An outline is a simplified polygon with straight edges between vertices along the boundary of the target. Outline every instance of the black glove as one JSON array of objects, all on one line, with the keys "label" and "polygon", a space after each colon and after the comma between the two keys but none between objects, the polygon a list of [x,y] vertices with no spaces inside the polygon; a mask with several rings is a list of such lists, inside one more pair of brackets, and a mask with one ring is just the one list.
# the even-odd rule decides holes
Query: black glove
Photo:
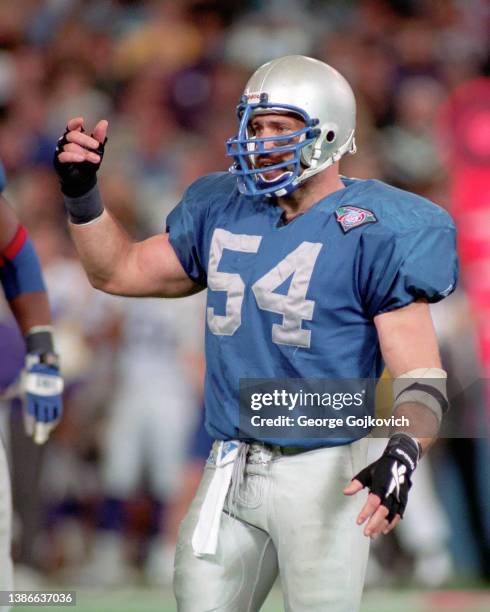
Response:
[{"label": "black glove", "polygon": [[362,470],[353,478],[359,481],[364,487],[368,487],[370,491],[381,499],[381,504],[388,509],[387,521],[391,522],[398,513],[402,519],[407,504],[408,493],[412,485],[411,477],[418,463],[421,452],[420,443],[408,434],[398,433],[392,436],[382,456],[377,460]]},{"label": "black glove", "polygon": [[60,139],[59,139],[55,150],[53,162],[54,168],[59,178],[61,186],[61,190],[65,195],[73,198],[82,196],[91,190],[97,184],[97,178],[96,174],[101,164],[103,158],[105,145],[107,141],[107,137],[99,146],[96,150],[90,150],[100,156],[99,162],[95,163],[87,161],[81,162],[61,163],[58,158],[59,154],[63,152],[65,144],[69,142],[66,137],[69,131],[68,126]]}]

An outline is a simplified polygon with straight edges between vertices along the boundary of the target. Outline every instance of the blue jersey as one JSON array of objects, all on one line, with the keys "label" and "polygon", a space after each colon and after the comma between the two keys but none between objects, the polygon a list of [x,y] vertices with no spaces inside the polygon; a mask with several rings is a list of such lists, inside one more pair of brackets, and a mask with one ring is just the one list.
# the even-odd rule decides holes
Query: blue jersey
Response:
[{"label": "blue jersey", "polygon": [[5,188],[6,184],[6,177],[4,168],[2,163],[0,160],[0,194],[2,193]]},{"label": "blue jersey", "polygon": [[[436,303],[455,288],[458,268],[455,245],[455,227],[450,217],[444,210],[425,199],[374,180],[342,179],[346,187],[327,196],[288,224],[281,223],[282,209],[265,197],[240,196],[234,178],[225,172],[199,178],[186,192],[182,200],[166,220],[170,241],[189,278],[208,289],[206,337],[207,368],[205,386],[206,427],[211,436],[223,440],[237,438],[239,380],[260,378],[359,379],[380,377],[383,366],[374,320],[376,315],[402,307],[420,298]],[[332,440],[314,440],[302,443],[307,447],[333,444]]]}]

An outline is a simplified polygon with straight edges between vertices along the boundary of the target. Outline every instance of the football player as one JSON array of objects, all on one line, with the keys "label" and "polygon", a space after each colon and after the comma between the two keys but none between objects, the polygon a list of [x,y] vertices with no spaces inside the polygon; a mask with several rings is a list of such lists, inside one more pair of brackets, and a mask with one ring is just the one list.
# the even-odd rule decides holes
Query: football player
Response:
[{"label": "football player", "polygon": [[[134,243],[103,205],[95,177],[103,157],[108,123],[101,119],[89,136],[80,117],[71,119],[55,153],[55,167],[60,179],[73,238],[92,285],[104,291],[127,296],[183,297],[208,287],[207,309],[205,406],[207,431],[216,439],[197,494],[180,529],[175,562],[174,588],[180,612],[259,610],[279,572],[287,611],[353,612],[359,609],[369,540],[394,528],[403,515],[414,469],[432,442],[447,404],[445,382],[428,303],[439,301],[453,290],[457,277],[454,223],[445,211],[428,201],[375,180],[347,179],[339,173],[339,159],[355,150],[355,99],[349,84],[336,70],[322,62],[302,56],[286,56],[263,65],[250,77],[238,106],[238,133],[225,144],[234,164],[229,171],[204,176],[191,185],[168,218],[166,232]],[[394,412],[409,425],[394,431],[381,457],[366,468],[367,438],[322,438],[238,440],[239,379],[377,379],[384,361],[394,380]]]},{"label": "football player", "polygon": [[[0,197],[0,279],[5,297],[24,337],[26,350],[25,367],[19,378],[12,380],[12,371],[0,376],[0,400],[13,398],[21,394],[24,404],[24,420],[27,434],[38,444],[44,444],[61,416],[63,382],[59,372],[58,357],[54,350],[49,304],[37,255],[26,229],[21,223],[2,195]],[[11,536],[11,507],[10,480],[4,443],[0,441],[0,590],[12,590],[12,564],[10,556]],[[5,185],[5,176],[3,167],[0,163],[0,195]]]}]

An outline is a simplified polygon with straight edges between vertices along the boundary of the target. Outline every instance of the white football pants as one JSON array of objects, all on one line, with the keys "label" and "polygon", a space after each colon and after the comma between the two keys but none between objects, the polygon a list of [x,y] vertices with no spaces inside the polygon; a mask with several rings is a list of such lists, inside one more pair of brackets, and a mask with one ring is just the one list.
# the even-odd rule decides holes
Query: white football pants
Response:
[{"label": "white football pants", "polygon": [[174,587],[179,612],[254,612],[259,610],[279,573],[281,580],[286,612],[355,612],[359,610],[370,540],[362,534],[362,527],[356,524],[356,518],[368,494],[363,491],[352,497],[343,496],[342,490],[359,470],[366,466],[368,440],[364,439],[353,444],[315,450],[291,456],[283,456],[277,450],[265,449],[261,444],[253,444],[249,451],[244,480],[234,505],[228,499],[222,514],[216,555],[194,556],[191,539],[207,489],[216,468],[207,463],[198,491],[179,532],[175,564]]},{"label": "white football pants", "polygon": [[[12,512],[11,489],[10,477],[4,440],[2,438],[0,433],[0,591],[6,591],[13,590],[13,570],[11,556],[11,532]],[[0,612],[8,612],[9,607],[0,606]]]}]

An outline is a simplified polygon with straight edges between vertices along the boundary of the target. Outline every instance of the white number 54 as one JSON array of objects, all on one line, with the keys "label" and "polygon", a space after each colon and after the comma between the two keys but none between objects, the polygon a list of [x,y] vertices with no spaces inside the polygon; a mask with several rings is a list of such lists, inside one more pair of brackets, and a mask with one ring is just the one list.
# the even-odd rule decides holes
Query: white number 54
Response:
[{"label": "white number 54", "polygon": [[[274,343],[309,348],[311,341],[311,331],[302,328],[302,320],[312,320],[315,302],[305,298],[316,261],[322,247],[322,243],[315,243],[304,241],[268,272],[258,280],[251,287],[258,305],[261,309],[279,314],[283,317],[281,324],[272,324],[272,339]],[[207,321],[210,331],[217,335],[233,335],[241,325],[241,309],[246,285],[238,273],[219,272],[218,268],[224,249],[248,253],[257,253],[262,239],[260,235],[234,234],[226,230],[219,228],[214,231],[211,243],[208,271],[208,287],[215,291],[225,291],[227,295],[225,315],[216,315],[213,307],[207,307]],[[273,292],[277,288],[292,275],[291,282],[287,295]]]}]

